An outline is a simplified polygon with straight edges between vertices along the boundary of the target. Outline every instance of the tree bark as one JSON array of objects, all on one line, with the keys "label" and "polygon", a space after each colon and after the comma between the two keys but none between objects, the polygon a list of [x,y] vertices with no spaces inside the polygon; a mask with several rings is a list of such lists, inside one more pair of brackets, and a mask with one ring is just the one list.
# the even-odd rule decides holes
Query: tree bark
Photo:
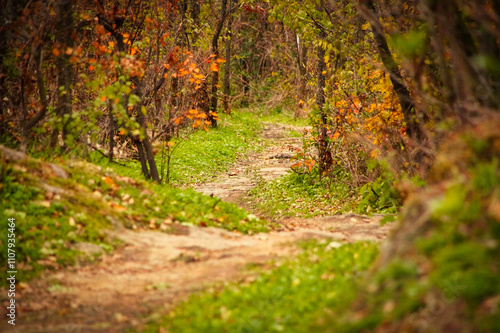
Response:
[{"label": "tree bark", "polygon": [[[326,85],[325,82],[325,76],[324,71],[326,70],[325,55],[325,50],[321,45],[317,45],[317,73],[318,71],[317,85],[316,104],[319,110],[321,121],[319,124],[318,133],[319,134],[318,141],[318,148],[319,160],[318,162],[319,166],[320,179],[322,178],[324,173],[330,169],[332,162],[331,152],[328,149],[328,145],[326,140],[327,136],[327,117],[324,109],[325,99],[325,94],[324,90]],[[323,41],[326,37],[325,32],[321,30],[319,34],[320,40]]]},{"label": "tree bark", "polygon": [[424,141],[424,134],[422,129],[418,122],[415,112],[415,105],[413,100],[410,95],[409,91],[403,83],[403,78],[390,50],[381,25],[374,5],[373,0],[365,0],[360,6],[363,15],[370,24],[378,52],[383,64],[390,76],[390,80],[397,95],[407,127],[406,131],[409,137],[415,140],[419,144]]},{"label": "tree bark", "polygon": [[[146,177],[150,176],[154,181],[160,181],[158,171],[156,164],[152,147],[147,130],[146,118],[145,114],[141,110],[144,105],[144,98],[142,90],[141,82],[136,78],[132,80],[135,86],[135,94],[141,98],[141,102],[135,106],[136,116],[136,121],[144,131],[144,137],[142,140],[142,146],[144,149],[145,158],[143,157],[147,162],[149,166],[149,174],[146,174]],[[141,160],[141,164],[145,163],[144,162],[141,157],[141,150],[139,147],[140,145],[136,143],[139,153]],[[143,173],[145,168],[142,165]]]},{"label": "tree bark", "polygon": [[114,147],[114,143],[115,127],[115,123],[113,115],[113,107],[111,102],[108,102],[108,106],[109,126],[109,147],[108,158],[109,164],[113,162]]},{"label": "tree bark", "polygon": [[[231,32],[232,26],[232,16],[230,12],[229,15],[227,27],[226,42],[226,52],[225,57],[226,59],[224,71],[224,82],[223,86],[224,92],[224,97],[223,101],[224,111],[227,114],[231,114],[230,103],[230,72],[231,54],[232,30]],[[229,0],[229,7],[231,7],[231,0]]]},{"label": "tree bark", "polygon": [[306,67],[305,60],[306,62],[307,49],[304,45],[298,34],[296,36],[296,41],[298,73],[298,91],[297,106],[295,114],[295,118],[299,118],[302,114],[303,108],[304,108],[306,88],[307,81],[306,80]]},{"label": "tree bark", "polygon": [[[211,49],[213,56],[212,61],[216,61],[219,57],[219,53],[218,42],[220,34],[222,30],[226,14],[227,0],[222,0],[221,11],[221,16],[213,36],[211,45]],[[217,96],[219,77],[219,71],[212,71],[212,80],[211,99],[210,110],[213,114],[217,112],[217,106],[218,100]],[[210,112],[207,118],[210,122],[212,127],[217,127],[217,122],[216,117],[212,114]]]},{"label": "tree bark", "polygon": [[[66,140],[68,136],[68,128],[71,121],[72,111],[72,91],[73,69],[72,65],[70,61],[71,53],[65,52],[74,46],[72,36],[74,23],[73,20],[73,13],[72,0],[58,0],[59,9],[57,26],[58,28],[57,39],[59,43],[59,48],[60,54],[56,61],[59,72],[58,81],[58,91],[57,116],[62,123],[62,137],[64,147],[67,143]],[[57,143],[59,133],[59,129],[55,128],[52,133],[50,147],[54,148]]]},{"label": "tree bark", "polygon": [[41,48],[37,48],[37,54],[34,55],[35,61],[37,65],[36,73],[37,83],[40,99],[41,105],[41,109],[29,120],[25,119],[23,125],[21,140],[21,145],[20,149],[22,152],[26,152],[29,143],[31,130],[45,115],[48,108],[47,93],[43,77],[42,68],[43,58],[43,54]]}]

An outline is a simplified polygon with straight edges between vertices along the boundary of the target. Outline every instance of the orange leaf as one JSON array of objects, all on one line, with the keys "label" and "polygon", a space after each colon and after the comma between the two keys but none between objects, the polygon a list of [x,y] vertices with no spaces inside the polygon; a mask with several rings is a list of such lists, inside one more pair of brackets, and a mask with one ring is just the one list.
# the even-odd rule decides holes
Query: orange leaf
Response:
[{"label": "orange leaf", "polygon": [[69,47],[67,48],[65,53],[67,54],[65,55],[71,55],[73,52],[74,51],[73,48]]},{"label": "orange leaf", "polygon": [[114,183],[114,180],[110,177],[108,176],[104,178],[104,182],[108,185],[110,185]]},{"label": "orange leaf", "polygon": [[210,68],[210,70],[214,72],[218,72],[219,71],[219,67],[217,63],[216,62],[212,62],[214,63],[211,63]]},{"label": "orange leaf", "polygon": [[107,97],[106,96],[102,96],[101,99],[102,102],[106,101]]},{"label": "orange leaf", "polygon": [[94,70],[96,68],[92,65],[90,65],[89,68],[90,71]]},{"label": "orange leaf", "polygon": [[117,211],[119,212],[123,212],[126,211],[126,208],[120,205],[115,203],[111,203],[110,205]]},{"label": "orange leaf", "polygon": [[180,122],[181,118],[179,117],[175,119],[174,122],[177,126]]},{"label": "orange leaf", "polygon": [[52,54],[57,57],[58,56],[59,56],[61,52],[60,51],[58,48],[54,47],[52,50]]},{"label": "orange leaf", "polygon": [[123,129],[119,131],[119,135],[124,135],[125,134],[125,130]]}]

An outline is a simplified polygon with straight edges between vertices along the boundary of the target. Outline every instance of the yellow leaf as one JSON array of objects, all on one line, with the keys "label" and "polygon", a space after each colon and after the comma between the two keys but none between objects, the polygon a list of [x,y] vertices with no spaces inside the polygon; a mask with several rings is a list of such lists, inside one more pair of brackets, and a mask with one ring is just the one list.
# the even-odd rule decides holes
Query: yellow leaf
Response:
[{"label": "yellow leaf", "polygon": [[362,30],[368,30],[370,28],[370,24],[371,23],[367,22],[366,23],[362,25]]}]

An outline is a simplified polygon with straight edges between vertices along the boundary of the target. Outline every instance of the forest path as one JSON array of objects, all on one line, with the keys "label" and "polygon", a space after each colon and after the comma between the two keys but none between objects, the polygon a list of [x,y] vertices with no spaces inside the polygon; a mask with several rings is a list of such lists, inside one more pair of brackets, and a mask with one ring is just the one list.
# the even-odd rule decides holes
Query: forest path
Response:
[{"label": "forest path", "polygon": [[[110,231],[110,235],[120,239],[125,245],[110,255],[104,255],[97,263],[74,267],[55,273],[47,274],[25,286],[19,293],[19,316],[14,332],[122,332],[128,329],[141,331],[147,322],[164,314],[177,302],[186,299],[188,295],[222,281],[246,281],[253,279],[256,273],[246,269],[250,263],[265,266],[270,260],[290,257],[301,251],[294,244],[300,240],[315,238],[330,242],[334,246],[358,240],[380,240],[385,238],[390,230],[390,225],[380,226],[380,217],[367,217],[349,214],[308,219],[292,218],[281,220],[282,230],[250,236],[215,228],[205,228],[180,225],[175,235],[151,231],[134,231],[123,229]],[[262,152],[253,154],[246,159],[236,163],[231,170],[217,181],[197,186],[197,191],[215,195],[226,201],[244,203],[245,194],[256,182],[256,174],[265,179],[272,179],[286,173],[291,163],[288,157],[300,144],[300,140],[286,136],[289,126],[267,124],[263,136],[271,140],[272,144]]]}]

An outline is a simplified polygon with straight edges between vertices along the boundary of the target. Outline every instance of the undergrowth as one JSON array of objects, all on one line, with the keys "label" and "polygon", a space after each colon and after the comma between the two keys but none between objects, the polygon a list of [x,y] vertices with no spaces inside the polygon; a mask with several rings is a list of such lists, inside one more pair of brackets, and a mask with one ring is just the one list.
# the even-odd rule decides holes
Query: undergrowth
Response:
[{"label": "undergrowth", "polygon": [[302,244],[304,251],[296,258],[279,265],[270,271],[264,272],[254,281],[243,284],[227,284],[223,290],[215,290],[193,295],[186,301],[175,308],[162,320],[151,323],[144,332],[157,332],[160,327],[172,332],[309,332],[319,315],[324,314],[326,308],[347,306],[356,296],[362,272],[369,268],[378,253],[377,245],[369,243],[341,244],[334,241],[309,241]]},{"label": "undergrowth", "polygon": [[353,212],[361,214],[395,214],[400,204],[397,198],[397,193],[392,183],[393,179],[380,178],[359,188],[353,188],[345,182],[324,178],[320,180],[314,169],[312,175],[295,173],[291,171],[286,175],[271,181],[260,180],[257,186],[251,190],[250,194],[254,207],[265,215],[274,218],[290,216],[305,217],[323,216]]}]

